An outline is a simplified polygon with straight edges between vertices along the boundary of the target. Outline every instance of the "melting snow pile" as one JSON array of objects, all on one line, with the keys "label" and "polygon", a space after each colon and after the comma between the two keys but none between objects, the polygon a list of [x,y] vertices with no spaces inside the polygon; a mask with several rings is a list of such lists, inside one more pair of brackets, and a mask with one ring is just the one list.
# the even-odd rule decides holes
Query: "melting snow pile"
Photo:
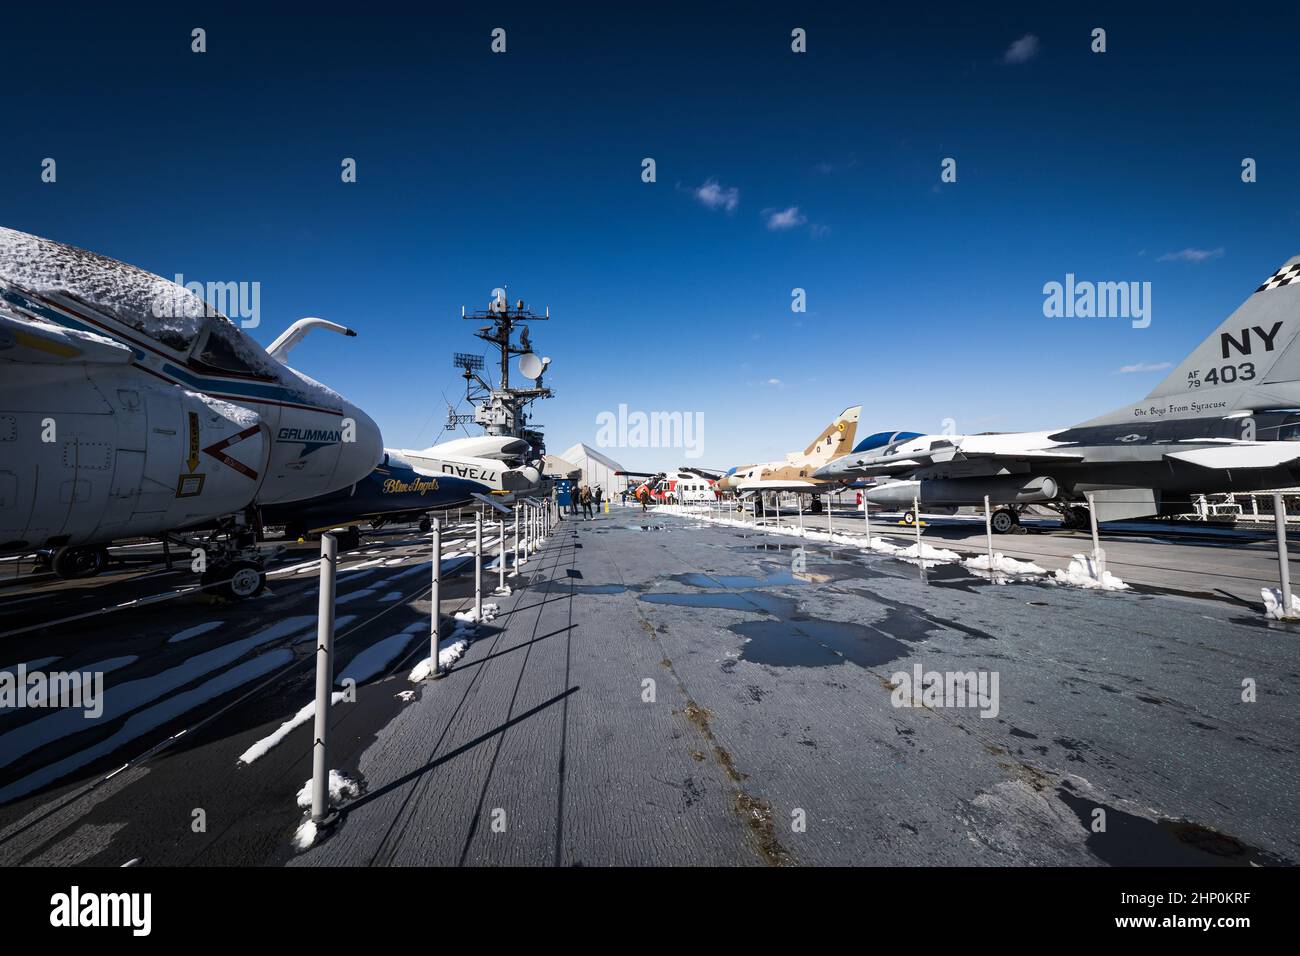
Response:
[{"label": "melting snow pile", "polygon": [[910,563],[920,561],[927,567],[937,563],[960,561],[960,555],[955,552],[945,549],[935,548],[921,542],[895,552],[896,556]]},{"label": "melting snow pile", "polygon": [[[314,717],[315,702],[312,701],[305,705],[271,734],[257,741],[238,757],[240,763],[250,764],[264,755],[280,743],[296,728]],[[345,698],[344,692],[333,692],[330,704],[336,704]]]},{"label": "melting snow pile", "polygon": [[512,595],[512,589],[508,584],[494,589],[494,595],[503,597]]},{"label": "melting snow pile", "polygon": [[[453,632],[451,636],[439,642],[439,668],[444,669],[459,659],[469,647],[469,642],[466,629],[459,626]],[[427,679],[433,674],[432,658],[428,657],[420,661],[407,677],[409,681],[418,683]]]},{"label": "melting snow pile", "polygon": [[473,624],[489,622],[497,616],[498,610],[498,605],[489,603],[481,605],[482,615],[481,621],[477,618],[473,609],[462,612],[458,612],[454,616],[457,621]]},{"label": "melting snow pile", "polygon": [[863,549],[888,554],[896,554],[901,550],[898,546],[883,538],[878,536],[873,536],[868,547]]},{"label": "melting snow pile", "polygon": [[310,848],[314,843],[316,838],[317,832],[316,824],[309,818],[300,823],[296,830],[293,838],[293,842],[296,848],[300,850],[304,850]]},{"label": "melting snow pile", "polygon": [[[361,794],[360,785],[346,773],[342,771],[330,769],[328,780],[328,798],[330,806],[336,806],[346,799],[354,799]],[[312,802],[312,780],[308,779],[297,794],[296,799],[298,807],[305,809],[310,809]]]},{"label": "melting snow pile", "polygon": [[1102,571],[1099,578],[1096,562],[1092,556],[1084,554],[1075,554],[1072,559],[1068,569],[1055,571],[1055,579],[1058,583],[1090,589],[1113,590],[1122,590],[1129,589],[1127,585],[1108,571]]},{"label": "melting snow pile", "polygon": [[[438,663],[440,669],[444,669],[459,659],[469,647],[470,641],[478,627],[473,609],[455,614],[456,626],[450,636],[439,642]],[[419,662],[409,675],[407,680],[417,683],[428,679],[434,672],[432,658],[428,657]],[[491,603],[482,605],[482,622],[491,621],[497,616],[498,606]]]},{"label": "melting snow pile", "polygon": [[811,529],[806,529],[801,532],[795,532],[808,540],[851,546],[859,546],[862,542],[862,535],[848,535],[840,533],[832,533]]},{"label": "melting snow pile", "polygon": [[[1283,601],[1280,589],[1268,588],[1260,588],[1265,607],[1265,615],[1272,619],[1281,620],[1287,617],[1283,609]],[[1292,617],[1300,616],[1300,598],[1293,593],[1291,597],[1292,604],[1291,613]]]},{"label": "melting snow pile", "polygon": [[[1009,558],[999,552],[994,552],[993,559],[994,571],[1011,575],[1032,575],[1049,573],[1045,569],[1031,562],[1026,562]],[[989,556],[986,554],[967,559],[963,563],[965,567],[974,570],[987,572],[989,568]]]},{"label": "melting snow pile", "polygon": [[[351,779],[345,772],[330,769],[328,780],[328,799],[330,806],[337,806],[345,799],[355,799],[361,792],[359,784]],[[293,840],[296,847],[302,851],[314,845],[318,832],[316,824],[308,817],[296,829]],[[312,802],[312,780],[308,779],[296,796],[297,805],[304,809],[310,809]]]}]

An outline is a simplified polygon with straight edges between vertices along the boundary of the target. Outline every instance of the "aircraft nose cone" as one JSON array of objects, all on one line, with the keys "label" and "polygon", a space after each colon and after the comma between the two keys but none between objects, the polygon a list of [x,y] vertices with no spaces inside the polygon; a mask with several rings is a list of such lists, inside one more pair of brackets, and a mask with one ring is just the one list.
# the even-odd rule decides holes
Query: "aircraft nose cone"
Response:
[{"label": "aircraft nose cone", "polygon": [[355,423],[354,440],[342,442],[335,478],[341,484],[350,484],[360,481],[369,475],[379,463],[383,454],[383,442],[380,430],[376,422],[360,409],[350,406],[344,415]]}]

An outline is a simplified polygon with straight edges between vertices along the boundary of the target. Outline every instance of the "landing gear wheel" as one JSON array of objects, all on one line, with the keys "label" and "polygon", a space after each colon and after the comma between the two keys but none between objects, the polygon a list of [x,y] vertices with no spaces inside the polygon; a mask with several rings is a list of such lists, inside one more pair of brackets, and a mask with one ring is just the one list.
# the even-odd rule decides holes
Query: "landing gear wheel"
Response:
[{"label": "landing gear wheel", "polygon": [[102,572],[109,564],[109,554],[106,548],[85,546],[69,547],[65,546],[55,551],[50,560],[51,569],[59,577],[65,579],[76,579],[92,577]]},{"label": "landing gear wheel", "polygon": [[421,533],[428,533],[431,529],[431,523],[429,517],[424,517],[419,520],[418,528]]},{"label": "landing gear wheel", "polygon": [[903,523],[910,527],[915,525],[917,518],[915,511],[908,509],[903,516]]},{"label": "landing gear wheel", "polygon": [[230,600],[241,600],[254,597],[262,592],[266,583],[266,576],[262,566],[252,561],[238,560],[227,564],[223,564],[210,569],[204,573],[201,579],[204,589],[220,595]]},{"label": "landing gear wheel", "polygon": [[991,518],[991,526],[994,533],[1001,534],[1011,533],[1019,524],[1019,515],[1011,509],[1004,508],[994,512]]},{"label": "landing gear wheel", "polygon": [[814,496],[811,501],[810,510],[810,514],[818,515],[823,512],[823,502],[819,496]]},{"label": "landing gear wheel", "polygon": [[335,534],[339,551],[350,551],[359,548],[361,541],[361,537],[359,529],[353,526]]},{"label": "landing gear wheel", "polygon": [[1091,517],[1090,510],[1084,506],[1074,506],[1068,509],[1073,519],[1073,527],[1081,529],[1091,528]]}]

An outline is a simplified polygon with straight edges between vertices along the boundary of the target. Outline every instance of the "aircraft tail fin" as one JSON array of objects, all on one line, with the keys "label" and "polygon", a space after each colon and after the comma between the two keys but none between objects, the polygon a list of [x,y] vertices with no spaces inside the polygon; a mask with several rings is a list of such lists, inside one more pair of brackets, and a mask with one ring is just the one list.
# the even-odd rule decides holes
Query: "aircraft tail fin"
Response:
[{"label": "aircraft tail fin", "polygon": [[862,406],[858,405],[846,409],[829,425],[822,431],[804,451],[804,455],[815,459],[817,464],[827,463],[835,458],[849,453],[853,447]]},{"label": "aircraft tail fin", "polygon": [[[1177,395],[1192,396],[1211,388],[1227,386],[1253,393],[1257,390],[1264,401],[1270,404],[1296,400],[1284,398],[1274,386],[1284,383],[1300,384],[1300,254],[1293,257],[1267,279],[1208,337],[1146,397],[1154,399]],[[1250,406],[1251,401],[1242,396],[1234,403],[1237,407]]]}]

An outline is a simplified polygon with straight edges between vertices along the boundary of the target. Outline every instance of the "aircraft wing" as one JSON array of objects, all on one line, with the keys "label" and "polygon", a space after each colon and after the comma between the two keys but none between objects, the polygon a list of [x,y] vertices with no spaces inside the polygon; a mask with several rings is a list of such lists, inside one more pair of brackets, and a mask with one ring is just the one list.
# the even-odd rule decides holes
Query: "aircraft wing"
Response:
[{"label": "aircraft wing", "polygon": [[855,473],[865,476],[897,476],[933,466],[957,462],[990,462],[1006,461],[1040,463],[1067,462],[1080,462],[1086,458],[1082,453],[1074,451],[1043,449],[1010,449],[994,451],[966,451],[953,447],[945,447],[922,453],[913,453],[904,459],[893,458],[885,456],[855,460]]},{"label": "aircraft wing", "polygon": [[737,487],[737,491],[743,494],[759,492],[805,492],[820,493],[828,488],[829,484],[808,480],[756,479],[740,483]]},{"label": "aircraft wing", "polygon": [[107,337],[44,323],[23,321],[0,311],[0,361],[35,364],[89,363],[94,364],[129,364],[133,354],[130,348]]},{"label": "aircraft wing", "polygon": [[1212,469],[1256,469],[1278,467],[1300,459],[1300,443],[1279,441],[1256,443],[1238,443],[1198,448],[1168,453],[1163,457]]},{"label": "aircraft wing", "polygon": [[512,513],[511,509],[506,507],[500,500],[481,493],[473,492],[470,496],[489,505],[498,512],[504,514],[508,515]]}]

